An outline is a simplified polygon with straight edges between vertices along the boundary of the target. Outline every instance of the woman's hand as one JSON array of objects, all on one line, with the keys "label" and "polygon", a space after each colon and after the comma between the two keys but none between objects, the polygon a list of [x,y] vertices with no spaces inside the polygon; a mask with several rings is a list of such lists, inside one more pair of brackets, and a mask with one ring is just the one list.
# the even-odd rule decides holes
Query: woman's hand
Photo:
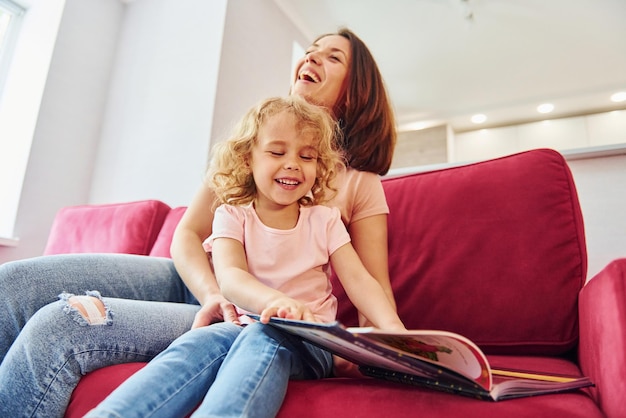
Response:
[{"label": "woman's hand", "polygon": [[191,329],[209,325],[216,322],[231,322],[238,325],[240,324],[234,305],[227,300],[220,294],[215,294],[205,300],[204,304],[196,314]]}]

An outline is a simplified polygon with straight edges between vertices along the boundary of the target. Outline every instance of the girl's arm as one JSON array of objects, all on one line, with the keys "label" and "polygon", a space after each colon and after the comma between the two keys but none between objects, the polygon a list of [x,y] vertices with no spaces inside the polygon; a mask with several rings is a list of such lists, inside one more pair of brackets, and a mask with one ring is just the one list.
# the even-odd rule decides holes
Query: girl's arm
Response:
[{"label": "girl's arm", "polygon": [[202,306],[201,310],[197,313],[192,328],[203,326],[220,320],[237,322],[237,316],[233,305],[224,298],[221,293],[206,253],[202,245],[203,241],[212,233],[213,213],[212,209],[216,197],[212,190],[206,185],[202,185],[180,221],[174,233],[170,250],[176,269],[189,289]]},{"label": "girl's arm", "polygon": [[247,264],[245,251],[242,243],[234,239],[226,238],[216,238],[212,244],[212,250],[216,277],[223,295],[234,304],[247,311],[260,314],[260,322],[268,323],[271,316],[293,319],[301,319],[309,321],[315,321],[313,314],[304,304],[287,296],[281,292],[262,283],[249,273]]},{"label": "girl's arm", "polygon": [[404,330],[405,328],[398,316],[395,307],[391,302],[388,295],[380,284],[366,269],[352,245],[347,243],[334,252],[331,256],[332,266],[351,301],[362,314],[377,328],[392,330]]},{"label": "girl's arm", "polygon": [[[387,224],[387,214],[381,214],[368,217],[354,222],[348,225],[348,231],[350,235],[352,244],[360,260],[367,270],[376,280],[382,288],[389,301],[395,310],[396,305],[390,282],[388,267]],[[359,326],[365,326],[372,325],[362,313],[361,309],[357,306],[359,313]]]}]

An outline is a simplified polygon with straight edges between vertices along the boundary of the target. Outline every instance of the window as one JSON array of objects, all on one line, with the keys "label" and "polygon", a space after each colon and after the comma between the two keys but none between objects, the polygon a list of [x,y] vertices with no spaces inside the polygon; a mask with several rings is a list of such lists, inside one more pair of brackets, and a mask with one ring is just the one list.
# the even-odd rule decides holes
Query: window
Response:
[{"label": "window", "polygon": [[[15,234],[17,214],[39,113],[54,48],[66,0],[0,0],[0,12],[7,31],[2,32],[0,47],[0,63],[2,67],[0,77],[0,143],[0,246],[17,245],[18,238]],[[17,5],[24,5],[23,9]]]},{"label": "window", "polygon": [[24,9],[16,3],[10,0],[0,0],[0,97],[3,88],[13,50],[19,29]]}]

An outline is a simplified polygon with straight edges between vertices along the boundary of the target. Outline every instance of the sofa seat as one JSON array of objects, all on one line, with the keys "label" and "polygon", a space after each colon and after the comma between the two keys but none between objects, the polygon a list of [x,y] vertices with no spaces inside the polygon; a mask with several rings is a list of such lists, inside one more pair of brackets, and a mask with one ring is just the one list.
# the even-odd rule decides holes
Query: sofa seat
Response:
[{"label": "sofa seat", "polygon": [[[587,390],[550,395],[544,395],[521,400],[517,399],[494,402],[479,400],[420,387],[368,378],[347,378],[336,377],[313,381],[290,381],[287,395],[278,417],[283,418],[301,417],[320,418],[347,416],[357,418],[414,416],[439,417],[456,417],[460,410],[464,418],[505,417],[509,418],[539,416],[559,418],[597,418],[604,417]],[[65,417],[72,418],[81,417],[127,378],[143,367],[147,363],[129,363],[90,372],[74,392]],[[574,362],[563,358],[527,356],[504,356],[492,355],[487,358],[494,367],[528,370],[541,370],[569,376],[582,376],[581,371]],[[311,409],[310,404],[324,405],[324,409]],[[540,413],[528,415],[528,411],[542,411]],[[98,391],[89,390],[98,386]]]}]

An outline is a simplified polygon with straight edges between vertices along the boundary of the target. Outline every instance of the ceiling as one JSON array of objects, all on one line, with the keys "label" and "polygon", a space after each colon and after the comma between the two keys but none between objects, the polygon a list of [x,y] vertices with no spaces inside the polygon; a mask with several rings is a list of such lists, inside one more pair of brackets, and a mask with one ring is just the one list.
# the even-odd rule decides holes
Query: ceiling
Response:
[{"label": "ceiling", "polygon": [[[343,26],[349,27],[368,45],[378,63],[389,90],[400,128],[405,129],[449,124],[455,132],[547,119],[536,110],[541,103],[552,103],[555,107],[549,118],[586,114],[615,109],[626,109],[626,102],[614,103],[609,100],[613,93],[626,90],[626,0],[276,0],[278,5],[310,39]],[[488,118],[481,126],[470,122],[471,115],[483,113]]]}]

